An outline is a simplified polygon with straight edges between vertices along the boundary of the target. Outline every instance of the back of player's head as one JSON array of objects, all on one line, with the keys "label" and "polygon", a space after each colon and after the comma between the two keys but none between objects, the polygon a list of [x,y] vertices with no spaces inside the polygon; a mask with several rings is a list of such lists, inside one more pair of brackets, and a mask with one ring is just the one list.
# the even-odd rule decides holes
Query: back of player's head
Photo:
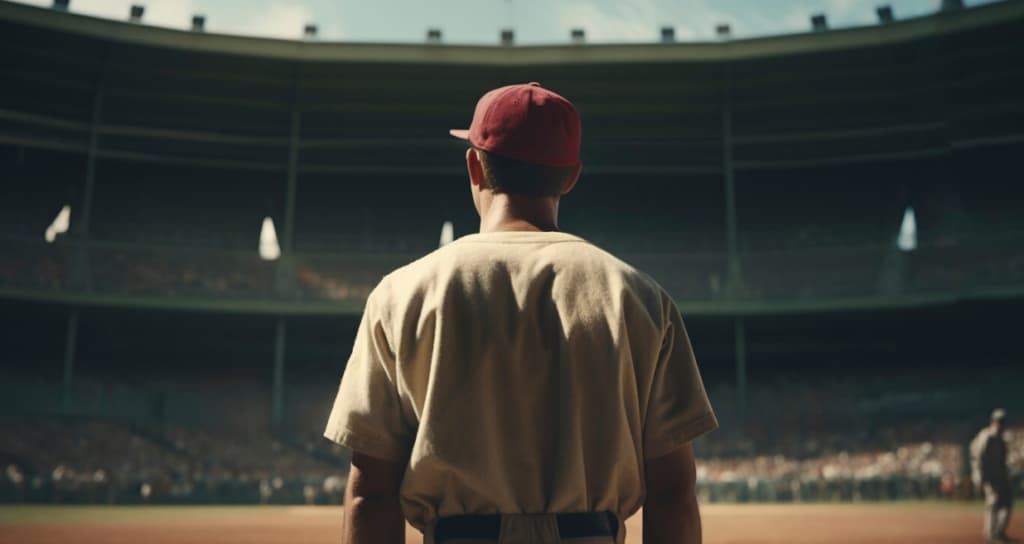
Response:
[{"label": "back of player's head", "polygon": [[526,84],[505,86],[487,92],[477,103],[469,129],[449,131],[453,136],[469,141],[480,159],[486,188],[506,194],[534,197],[560,196],[575,178],[580,169],[581,126],[578,111],[570,101],[532,81]]},{"label": "back of player's head", "polygon": [[498,193],[531,197],[556,197],[561,195],[568,184],[577,174],[577,166],[549,166],[512,159],[477,149],[476,152],[480,160],[485,182],[488,188]]}]

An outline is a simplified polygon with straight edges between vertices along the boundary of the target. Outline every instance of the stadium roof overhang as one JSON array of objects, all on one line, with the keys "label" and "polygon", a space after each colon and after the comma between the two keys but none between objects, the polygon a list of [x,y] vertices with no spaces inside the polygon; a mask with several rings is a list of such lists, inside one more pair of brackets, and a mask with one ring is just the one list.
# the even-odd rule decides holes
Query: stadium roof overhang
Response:
[{"label": "stadium roof overhang", "polygon": [[1024,1],[1006,1],[951,13],[942,13],[883,25],[772,37],[696,43],[604,44],[536,46],[472,46],[429,44],[396,44],[317,42],[246,37],[193,32],[148,26],[62,12],[54,10],[0,1],[0,19],[12,22],[128,44],[230,55],[240,55],[283,60],[387,63],[450,64],[509,66],[552,64],[582,64],[726,61],[894,44],[938,35],[951,34],[1024,17]]}]

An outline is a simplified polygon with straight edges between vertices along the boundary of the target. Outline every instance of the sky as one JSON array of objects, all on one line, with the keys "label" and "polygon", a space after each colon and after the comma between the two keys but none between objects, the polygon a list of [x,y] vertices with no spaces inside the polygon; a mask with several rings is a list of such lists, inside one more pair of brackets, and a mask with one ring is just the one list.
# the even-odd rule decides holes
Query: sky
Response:
[{"label": "sky", "polygon": [[[316,24],[320,41],[423,43],[428,28],[441,28],[445,44],[497,44],[501,28],[514,28],[517,45],[568,43],[571,28],[585,29],[587,43],[638,43],[659,41],[662,26],[674,26],[677,41],[713,40],[715,24],[729,23],[735,39],[808,31],[811,14],[825,13],[832,28],[877,24],[875,9],[880,4],[890,4],[898,20],[935,13],[942,0],[70,0],[71,12],[122,20],[127,19],[131,4],[145,5],[144,24],[188,30],[193,14],[204,14],[207,32],[291,39],[301,39],[305,24]],[[13,0],[22,3],[49,7],[53,0]],[[1000,0],[964,0],[965,5],[971,7]]]}]

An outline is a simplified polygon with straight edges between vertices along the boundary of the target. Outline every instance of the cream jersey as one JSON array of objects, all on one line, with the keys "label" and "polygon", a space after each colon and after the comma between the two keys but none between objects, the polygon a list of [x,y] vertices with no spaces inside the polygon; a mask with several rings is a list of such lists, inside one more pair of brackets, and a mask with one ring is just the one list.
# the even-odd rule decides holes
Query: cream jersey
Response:
[{"label": "cream jersey", "polygon": [[406,520],[422,531],[438,517],[465,514],[613,511],[623,520],[640,508],[645,498],[644,461],[662,455],[717,427],[681,316],[668,294],[653,279],[581,238],[561,232],[496,232],[468,235],[386,276],[370,295],[324,436],[366,455],[408,463],[400,494]]}]

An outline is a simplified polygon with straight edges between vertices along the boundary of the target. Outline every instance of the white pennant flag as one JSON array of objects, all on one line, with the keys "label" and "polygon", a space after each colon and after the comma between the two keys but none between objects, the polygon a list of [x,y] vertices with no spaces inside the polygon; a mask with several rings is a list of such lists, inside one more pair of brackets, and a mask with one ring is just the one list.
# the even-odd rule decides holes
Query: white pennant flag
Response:
[{"label": "white pennant flag", "polygon": [[260,234],[258,251],[261,259],[270,261],[278,259],[281,253],[274,223],[271,217],[268,216],[263,219]]},{"label": "white pennant flag", "polygon": [[452,242],[454,238],[453,225],[451,221],[445,221],[442,227],[440,236],[439,247],[443,247],[445,245]]}]

